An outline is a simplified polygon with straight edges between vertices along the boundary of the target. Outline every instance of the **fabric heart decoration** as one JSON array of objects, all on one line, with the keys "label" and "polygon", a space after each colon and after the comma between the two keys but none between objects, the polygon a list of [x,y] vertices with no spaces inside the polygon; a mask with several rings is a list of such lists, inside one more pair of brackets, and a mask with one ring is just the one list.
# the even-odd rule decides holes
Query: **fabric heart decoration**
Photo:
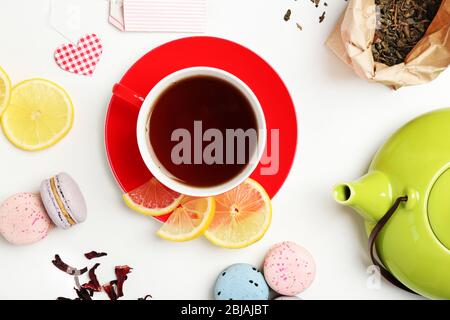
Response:
[{"label": "fabric heart decoration", "polygon": [[100,60],[103,50],[100,38],[95,34],[89,34],[79,39],[77,45],[71,44],[72,43],[62,45],[57,48],[54,55],[55,60],[59,67],[64,70],[69,72],[82,75],[91,76],[95,70],[96,66]]}]

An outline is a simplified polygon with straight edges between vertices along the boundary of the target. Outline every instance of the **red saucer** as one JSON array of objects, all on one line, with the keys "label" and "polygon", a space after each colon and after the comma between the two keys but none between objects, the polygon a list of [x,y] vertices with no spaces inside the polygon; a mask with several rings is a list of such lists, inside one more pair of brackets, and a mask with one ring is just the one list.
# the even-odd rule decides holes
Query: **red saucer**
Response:
[{"label": "red saucer", "polygon": [[[211,37],[189,37],[170,42],[154,49],[144,56],[131,67],[121,80],[120,83],[145,97],[152,88],[164,77],[180,69],[196,66],[207,66],[222,69],[235,75],[247,84],[259,99],[265,114],[268,132],[272,129],[279,129],[279,168],[275,175],[260,175],[261,163],[251,176],[262,184],[268,193],[272,197],[278,192],[285,180],[290,170],[295,154],[297,142],[297,124],[294,106],[288,91],[281,79],[268,63],[247,48],[227,40]],[[112,96],[106,118],[105,131],[105,140],[107,153],[111,169],[117,181],[125,193],[150,180],[151,176],[140,155],[136,139],[136,123],[139,110],[117,97]],[[270,146],[270,133],[267,140]]]}]

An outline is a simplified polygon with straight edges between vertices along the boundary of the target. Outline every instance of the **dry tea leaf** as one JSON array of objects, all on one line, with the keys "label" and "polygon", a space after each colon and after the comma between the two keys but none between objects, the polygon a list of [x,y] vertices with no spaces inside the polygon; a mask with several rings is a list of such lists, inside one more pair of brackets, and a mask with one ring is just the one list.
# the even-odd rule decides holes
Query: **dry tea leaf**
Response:
[{"label": "dry tea leaf", "polygon": [[319,7],[320,1],[322,0],[311,0],[312,3],[314,3],[316,8]]},{"label": "dry tea leaf", "polygon": [[324,21],[326,12],[324,11],[320,17],[319,18],[319,23],[322,23]]},{"label": "dry tea leaf", "polygon": [[290,9],[288,9],[284,16],[284,21],[286,21],[286,22],[290,20],[291,14],[292,13]]}]

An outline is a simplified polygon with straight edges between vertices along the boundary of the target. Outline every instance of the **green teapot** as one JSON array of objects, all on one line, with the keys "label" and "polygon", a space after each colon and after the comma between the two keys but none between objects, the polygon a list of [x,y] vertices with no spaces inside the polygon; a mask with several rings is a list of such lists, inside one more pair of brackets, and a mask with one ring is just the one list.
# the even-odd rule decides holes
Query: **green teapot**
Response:
[{"label": "green teapot", "polygon": [[366,232],[372,236],[375,228],[379,232],[373,242],[378,256],[387,271],[406,287],[419,294],[432,299],[450,299],[450,109],[443,109],[426,114],[410,122],[394,134],[377,153],[370,166],[369,173],[356,182],[339,184],[334,189],[334,198],[338,203],[352,207],[366,220]]}]

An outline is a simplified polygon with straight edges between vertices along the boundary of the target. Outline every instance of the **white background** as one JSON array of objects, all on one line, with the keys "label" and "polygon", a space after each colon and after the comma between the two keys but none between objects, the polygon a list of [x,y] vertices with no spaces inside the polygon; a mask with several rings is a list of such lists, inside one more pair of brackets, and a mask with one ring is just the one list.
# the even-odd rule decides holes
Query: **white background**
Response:
[{"label": "white background", "polygon": [[[53,299],[59,296],[74,296],[72,278],[52,267],[51,260],[56,252],[73,265],[80,266],[86,263],[82,254],[91,250],[107,251],[109,256],[100,261],[99,276],[105,282],[113,278],[113,265],[128,264],[135,268],[125,286],[126,298],[133,299],[151,293],[155,299],[210,299],[215,278],[221,270],[231,264],[242,262],[260,265],[268,249],[275,243],[286,240],[295,241],[310,250],[317,262],[317,278],[311,287],[300,296],[305,299],[410,299],[415,297],[383,282],[378,290],[367,285],[370,280],[366,268],[370,265],[362,220],[351,210],[333,203],[331,192],[334,183],[356,178],[364,173],[374,153],[391,133],[410,119],[430,110],[450,106],[450,72],[446,72],[431,84],[395,91],[361,80],[326,48],[324,42],[347,3],[343,0],[328,0],[327,17],[322,25],[317,22],[323,9],[317,9],[307,0],[208,0],[208,34],[225,38],[241,43],[258,53],[276,69],[287,85],[295,102],[299,125],[299,139],[298,152],[290,176],[273,202],[273,223],[266,236],[258,243],[246,249],[232,251],[215,247],[202,238],[188,243],[176,244],[161,240],[154,235],[160,223],[130,211],[122,202],[121,192],[109,170],[104,149],[104,120],[112,87],[135,60],[156,46],[184,35],[170,34],[128,34],[120,32],[107,23],[107,0],[76,0],[82,11],[82,29],[79,33],[96,32],[104,41],[104,54],[92,79],[60,71],[53,61],[53,50],[66,40],[49,26],[47,0],[0,0],[0,65],[7,70],[14,83],[35,76],[48,78],[61,84],[69,91],[75,103],[76,115],[74,127],[64,140],[50,149],[35,153],[29,153],[16,149],[0,133],[0,199],[5,199],[14,193],[26,191],[36,192],[42,179],[65,170],[76,178],[85,194],[89,210],[88,221],[68,231],[55,230],[43,241],[29,247],[14,247],[0,239],[0,298]],[[292,21],[285,23],[282,16],[289,7],[293,10]],[[302,22],[303,32],[296,28],[295,21]]]}]

